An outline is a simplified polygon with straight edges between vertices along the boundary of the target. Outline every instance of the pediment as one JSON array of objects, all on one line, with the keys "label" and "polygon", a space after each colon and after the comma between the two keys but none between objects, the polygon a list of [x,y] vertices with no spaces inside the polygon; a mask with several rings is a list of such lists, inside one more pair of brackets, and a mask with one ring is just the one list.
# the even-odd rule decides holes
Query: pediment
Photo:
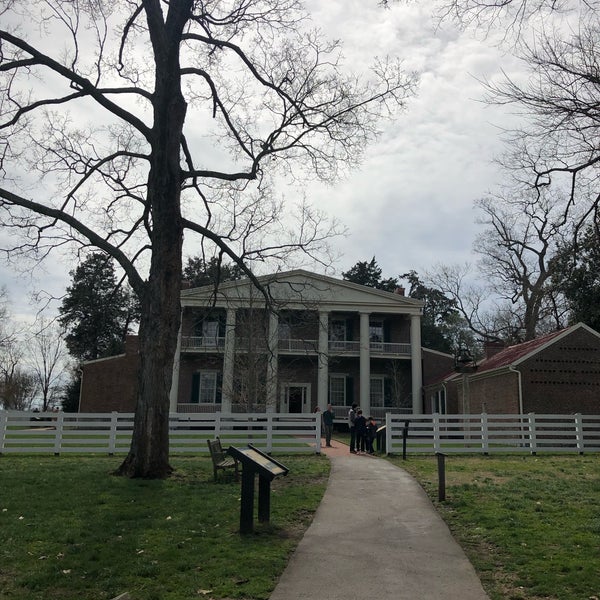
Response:
[{"label": "pediment", "polygon": [[303,308],[336,311],[357,311],[421,314],[423,302],[394,293],[387,292],[303,270],[296,270],[257,277],[260,288],[248,279],[225,282],[216,289],[212,286],[208,286],[183,290],[181,296],[182,306],[265,306],[268,297],[279,308],[299,309]]}]

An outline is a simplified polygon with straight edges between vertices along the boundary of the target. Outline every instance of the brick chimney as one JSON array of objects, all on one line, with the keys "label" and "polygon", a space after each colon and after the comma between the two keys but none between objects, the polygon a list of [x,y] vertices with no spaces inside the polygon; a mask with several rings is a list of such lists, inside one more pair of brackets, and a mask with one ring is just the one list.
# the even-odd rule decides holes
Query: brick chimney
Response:
[{"label": "brick chimney", "polygon": [[484,352],[486,359],[489,359],[505,349],[504,341],[499,340],[486,340],[483,345],[484,349]]}]

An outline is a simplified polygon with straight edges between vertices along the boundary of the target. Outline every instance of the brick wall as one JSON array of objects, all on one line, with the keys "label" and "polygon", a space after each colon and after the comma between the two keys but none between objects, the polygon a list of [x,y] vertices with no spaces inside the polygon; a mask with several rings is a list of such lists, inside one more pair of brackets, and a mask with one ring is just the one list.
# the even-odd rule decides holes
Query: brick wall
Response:
[{"label": "brick wall", "polygon": [[125,354],[89,362],[83,365],[83,372],[80,399],[80,412],[134,412],[137,400],[139,364],[137,336],[127,336]]},{"label": "brick wall", "polygon": [[522,373],[524,405],[524,412],[569,414],[579,412],[585,414],[600,414],[600,338],[581,327],[553,344],[548,348],[525,362],[519,367]]},{"label": "brick wall", "polygon": [[[479,379],[471,379],[469,383],[470,411],[472,414],[485,412],[492,414],[519,414],[519,394],[518,377],[517,373],[509,372],[503,372],[492,377],[487,377]],[[462,381],[459,385],[458,397],[459,412],[462,412]]]}]

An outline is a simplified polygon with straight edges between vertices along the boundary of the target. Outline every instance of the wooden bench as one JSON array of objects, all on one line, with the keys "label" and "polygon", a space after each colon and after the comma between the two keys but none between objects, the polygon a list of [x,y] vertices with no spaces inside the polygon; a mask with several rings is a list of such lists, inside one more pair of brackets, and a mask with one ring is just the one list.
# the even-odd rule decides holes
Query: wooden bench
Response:
[{"label": "wooden bench", "polygon": [[235,472],[235,477],[238,481],[238,460],[228,455],[223,451],[220,440],[218,437],[214,440],[207,440],[207,443],[213,464],[214,476],[214,480],[217,481],[217,473],[219,469],[224,470],[233,468]]}]

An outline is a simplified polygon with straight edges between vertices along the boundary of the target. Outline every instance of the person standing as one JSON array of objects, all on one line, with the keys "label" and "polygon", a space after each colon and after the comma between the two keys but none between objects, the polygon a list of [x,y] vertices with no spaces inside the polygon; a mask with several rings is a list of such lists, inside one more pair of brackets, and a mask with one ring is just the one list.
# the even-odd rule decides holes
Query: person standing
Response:
[{"label": "person standing", "polygon": [[332,404],[328,404],[327,409],[323,412],[322,417],[325,436],[326,442],[326,447],[331,447],[331,441],[333,430],[334,420],[335,414],[332,408]]},{"label": "person standing", "polygon": [[374,454],[374,448],[373,443],[376,437],[377,433],[377,424],[373,416],[369,416],[367,420],[366,450],[370,454]]},{"label": "person standing", "polygon": [[367,421],[363,414],[362,410],[359,408],[356,412],[355,425],[356,453],[365,452],[366,448],[367,425]]},{"label": "person standing", "polygon": [[356,433],[355,426],[356,412],[355,412],[358,405],[355,403],[353,403],[348,413],[348,425],[350,433],[350,453],[356,453],[357,448],[356,443]]}]

